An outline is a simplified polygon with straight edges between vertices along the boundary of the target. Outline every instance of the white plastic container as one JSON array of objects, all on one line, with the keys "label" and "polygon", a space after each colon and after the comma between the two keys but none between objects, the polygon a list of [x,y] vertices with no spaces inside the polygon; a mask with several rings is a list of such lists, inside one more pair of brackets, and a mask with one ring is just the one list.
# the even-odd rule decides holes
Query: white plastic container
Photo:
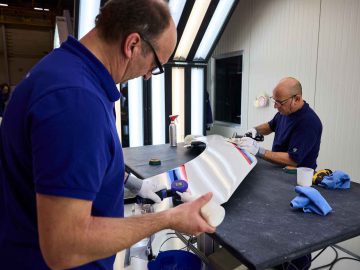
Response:
[{"label": "white plastic container", "polygon": [[[201,208],[201,213],[202,217],[206,220],[208,224],[214,227],[216,227],[220,225],[224,219],[225,217],[225,211],[224,207],[217,203],[212,199]],[[187,192],[182,193],[178,192],[177,193],[182,198],[180,199],[184,202],[194,201],[193,200],[197,199],[197,198]]]},{"label": "white plastic container", "polygon": [[297,169],[297,185],[301,186],[308,187],[312,186],[312,179],[314,172],[315,171],[311,168],[304,167],[300,167],[298,168]]}]

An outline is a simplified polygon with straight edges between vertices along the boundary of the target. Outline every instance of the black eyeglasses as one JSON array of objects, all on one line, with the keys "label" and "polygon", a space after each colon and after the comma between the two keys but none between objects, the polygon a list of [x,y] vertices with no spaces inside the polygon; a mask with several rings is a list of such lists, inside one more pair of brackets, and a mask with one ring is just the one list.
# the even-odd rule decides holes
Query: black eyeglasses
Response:
[{"label": "black eyeglasses", "polygon": [[164,73],[164,70],[162,65],[158,57],[154,48],[151,43],[144,38],[140,35],[141,39],[146,43],[148,44],[148,45],[151,49],[154,55],[156,66],[151,71],[152,75],[156,75]]},{"label": "black eyeglasses", "polygon": [[287,101],[295,97],[297,95],[292,95],[292,96],[288,98],[281,101],[276,100],[272,97],[270,97],[270,100],[276,105],[280,107],[281,106],[285,104],[286,102],[287,104]]}]

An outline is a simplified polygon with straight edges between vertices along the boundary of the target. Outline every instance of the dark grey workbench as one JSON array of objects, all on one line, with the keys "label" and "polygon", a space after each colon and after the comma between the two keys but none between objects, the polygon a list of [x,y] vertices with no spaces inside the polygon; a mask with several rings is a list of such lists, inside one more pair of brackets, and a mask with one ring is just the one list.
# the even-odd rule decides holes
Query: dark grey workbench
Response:
[{"label": "dark grey workbench", "polygon": [[[351,238],[360,235],[360,185],[352,182],[350,190],[327,190],[316,187],[334,210],[326,217],[310,214],[306,214],[300,211],[291,209],[289,203],[296,195],[294,188],[296,184],[296,175],[284,173],[281,167],[259,159],[258,163],[224,206],[226,210],[226,216],[223,222],[217,229],[215,234],[210,235],[213,239],[224,247],[248,267],[252,269],[263,269],[274,266],[325,247]],[[186,149],[180,145],[175,148],[164,145],[130,148],[124,148],[124,156],[127,169],[144,178],[150,177],[176,167],[196,157],[200,152]],[[162,166],[148,166],[149,158],[158,158],[162,160]]]}]

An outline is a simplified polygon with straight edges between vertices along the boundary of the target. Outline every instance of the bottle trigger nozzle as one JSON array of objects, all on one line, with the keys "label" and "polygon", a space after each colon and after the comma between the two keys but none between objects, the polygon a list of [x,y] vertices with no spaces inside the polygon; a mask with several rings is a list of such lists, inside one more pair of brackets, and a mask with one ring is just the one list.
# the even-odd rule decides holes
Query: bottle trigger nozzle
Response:
[{"label": "bottle trigger nozzle", "polygon": [[169,115],[171,123],[172,121],[173,123],[176,119],[177,120],[178,115]]}]

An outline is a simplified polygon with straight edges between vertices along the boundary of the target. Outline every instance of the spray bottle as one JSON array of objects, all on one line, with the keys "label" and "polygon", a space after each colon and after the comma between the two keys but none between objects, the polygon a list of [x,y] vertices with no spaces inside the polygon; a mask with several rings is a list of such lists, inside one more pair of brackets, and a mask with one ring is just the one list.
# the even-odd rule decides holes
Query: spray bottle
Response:
[{"label": "spray bottle", "polygon": [[170,146],[175,147],[177,146],[177,134],[175,121],[178,116],[179,115],[170,115],[170,120],[171,122],[169,126],[169,136]]}]

